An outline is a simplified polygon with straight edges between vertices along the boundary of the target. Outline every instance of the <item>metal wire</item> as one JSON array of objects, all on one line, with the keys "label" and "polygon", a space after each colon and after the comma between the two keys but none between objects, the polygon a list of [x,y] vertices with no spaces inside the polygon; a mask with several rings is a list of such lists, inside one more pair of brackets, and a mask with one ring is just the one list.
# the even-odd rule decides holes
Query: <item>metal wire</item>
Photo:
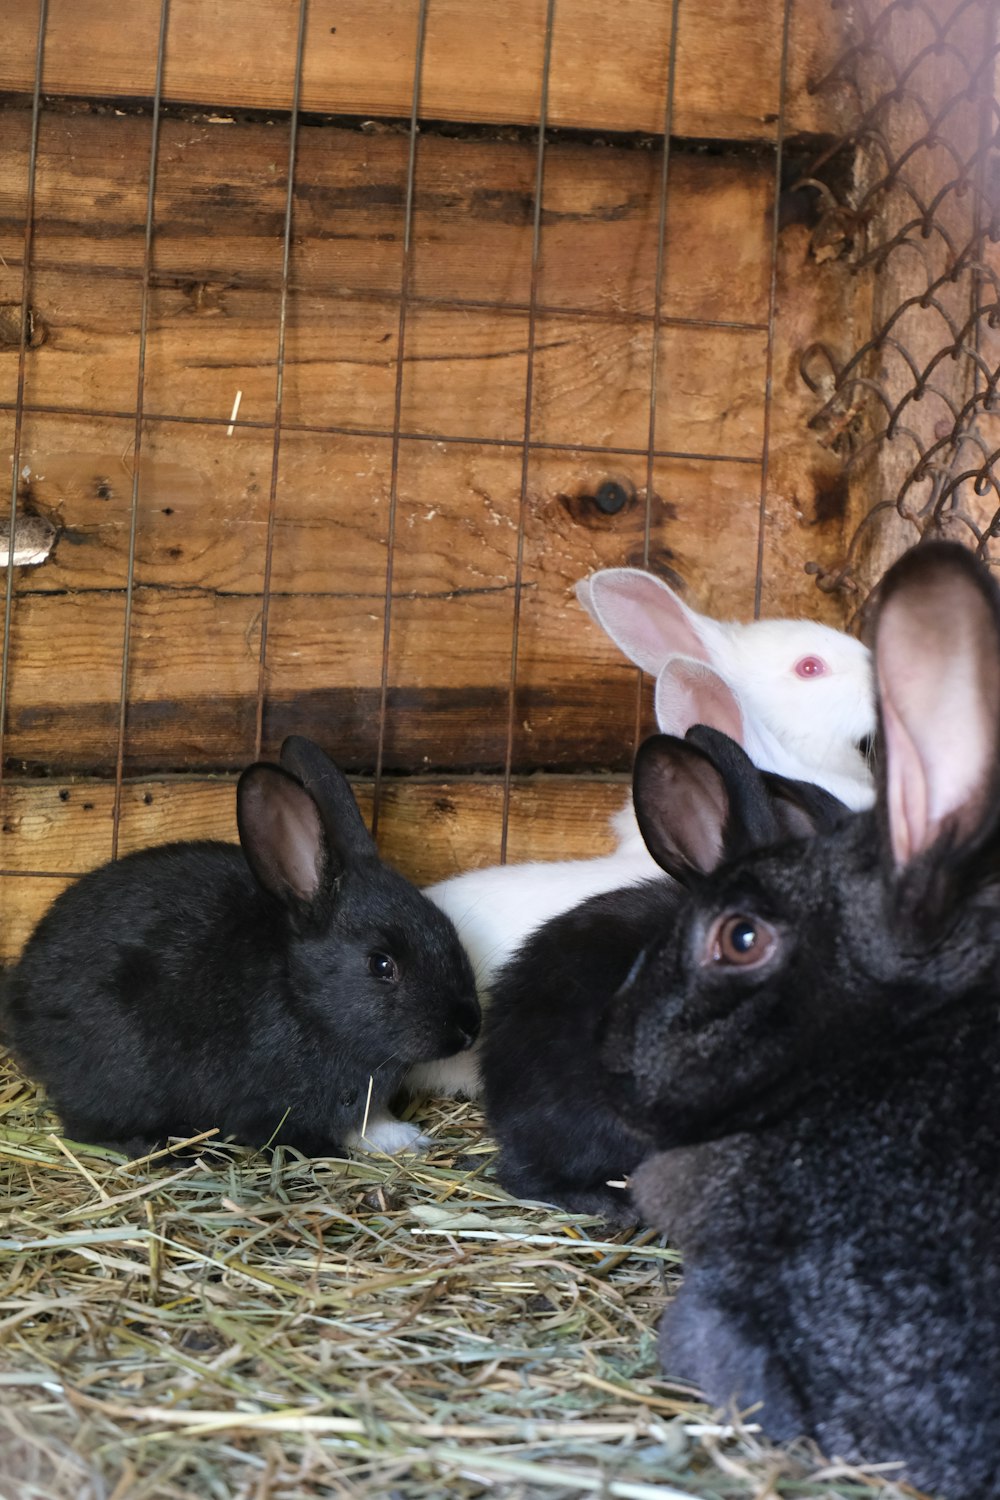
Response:
[{"label": "metal wire", "polygon": [[161,101],[170,0],[161,0],[161,4],[152,113],[150,156],[145,223],[134,437],[132,448],[133,467],[130,506],[126,589],[121,668],[112,825],[111,858],[117,858],[120,825],[126,729],[138,515],[138,504],[144,416],[143,405],[152,259],[153,225]]},{"label": "metal wire", "polygon": [[757,548],[754,591],[754,619],[759,618],[761,610],[766,529],[773,381],[779,245],[781,188],[784,154],[787,93],[788,54],[792,0],[784,0],[779,75],[779,102],[775,142],[775,161],[771,236],[762,446]]},{"label": "metal wire", "polygon": [[2,788],[4,765],[4,742],[10,674],[11,637],[14,588],[14,557],[23,419],[26,409],[24,398],[30,312],[30,287],[39,124],[48,0],[40,0],[36,51],[25,212],[18,360],[12,459],[11,492],[8,516],[8,559],[5,571],[5,591],[2,660],[0,664],[0,788]]},{"label": "metal wire", "polygon": [[380,810],[388,702],[388,684],[392,597],[394,568],[400,446],[402,441],[401,420],[406,326],[412,270],[412,228],[420,95],[426,35],[427,0],[419,0],[410,121],[404,216],[404,229],[397,339],[389,497],[383,629],[376,753],[373,791],[372,834],[377,837]]},{"label": "metal wire", "polygon": [[534,385],[534,366],[537,318],[537,291],[541,259],[541,234],[547,116],[554,26],[555,0],[547,0],[546,21],[540,98],[533,211],[523,438],[514,581],[507,719],[505,743],[502,815],[499,863],[506,863],[509,827],[515,722],[517,705],[517,681],[523,572],[524,538],[529,486]]},{"label": "metal wire", "polygon": [[263,719],[266,682],[266,663],[277,492],[283,404],[287,313],[289,297],[289,279],[295,172],[304,51],[308,16],[308,0],[300,0],[289,141],[286,199],[283,234],[281,282],[275,385],[274,421],[264,571],[262,583],[258,677],[255,714],[254,759],[260,759],[263,734]]},{"label": "metal wire", "polygon": [[[151,412],[147,410],[144,417],[150,423],[232,428],[236,431],[272,431],[272,420],[191,415]],[[398,433],[399,441],[522,449],[524,444],[508,437],[400,429]],[[648,458],[648,448],[531,439],[528,445],[532,452],[558,452]],[[282,420],[282,431],[324,435],[391,439],[397,432],[393,428],[311,423]],[[25,414],[50,415],[116,420],[133,418],[135,411],[76,407],[25,402],[22,409]],[[761,454],[735,454],[717,451],[709,453],[697,450],[657,448],[653,458],[759,465]],[[0,411],[15,410],[15,402],[0,400]]]},{"label": "metal wire", "polygon": [[[799,357],[802,377],[817,396],[812,436],[839,455],[858,485],[875,475],[870,503],[856,507],[841,566],[817,573],[821,588],[865,591],[867,553],[885,525],[902,521],[916,534],[957,529],[990,561],[1000,562],[1000,321],[1000,212],[995,165],[1000,142],[1000,111],[994,98],[999,0],[853,0],[850,43],[815,89],[849,95],[854,123],[838,140],[826,141],[797,185],[814,197],[813,249],[820,260],[838,256],[874,300],[874,324],[864,341],[811,345]],[[667,226],[680,0],[672,0],[672,32],[666,70],[653,309],[553,306],[539,300],[549,89],[556,0],[547,0],[532,214],[530,292],[518,302],[419,295],[412,290],[415,185],[428,0],[418,0],[399,294],[350,290],[356,300],[390,302],[398,311],[392,426],[285,422],[283,410],[288,299],[301,287],[291,273],[292,215],[308,0],[300,0],[285,209],[273,422],[237,419],[239,431],[274,431],[262,591],[254,743],[260,754],[266,709],[268,632],[281,441],[285,432],[382,438],[391,442],[373,821],[377,829],[386,758],[401,450],[404,442],[450,443],[519,452],[521,466],[503,762],[502,860],[507,854],[523,639],[521,614],[533,454],[557,453],[628,457],[645,468],[644,561],[650,557],[655,463],[667,459],[748,464],[761,468],[754,606],[759,613],[765,572],[767,503],[773,403],[780,190],[788,161],[786,107],[791,0],[784,1],[767,318],[762,323],[674,316],[664,311],[664,276],[670,249]],[[523,430],[514,438],[405,429],[402,419],[409,319],[415,307],[488,310],[528,319]],[[626,322],[650,331],[649,418],[646,445],[616,447],[535,440],[534,410],[539,318]],[[135,433],[116,754],[112,847],[117,852],[127,732],[142,439],[151,421],[228,427],[229,419],[150,412],[143,406],[150,289],[174,283],[152,271],[153,212],[169,0],[161,0],[143,268],[109,268],[101,274],[141,280],[142,295],[136,406],[124,413],[25,400],[31,280],[46,265],[68,275],[93,269],[34,260],[32,245],[46,6],[41,0],[27,188],[17,392],[0,410],[15,413],[10,525],[16,521],[23,420],[33,413],[134,419]],[[660,347],[663,328],[748,330],[767,334],[762,440],[756,454],[702,453],[662,445],[662,389],[670,374]],[[13,559],[7,564],[0,708],[0,777],[12,661]],[[273,277],[233,277],[234,287],[274,286]],[[309,283],[309,292],[343,296],[344,286]]]},{"label": "metal wire", "polygon": [[[670,41],[668,46],[657,229],[657,243],[650,371],[649,414],[646,461],[642,559],[644,567],[648,567],[650,554],[654,465],[657,457],[656,436],[659,384],[661,379],[659,353],[660,333],[666,322],[663,312],[664,289],[663,284],[666,266],[666,230],[676,70],[679,12],[680,0],[672,0]],[[644,696],[643,674],[640,668],[636,673],[636,687],[633,732],[633,752],[637,751],[641,736]]]}]

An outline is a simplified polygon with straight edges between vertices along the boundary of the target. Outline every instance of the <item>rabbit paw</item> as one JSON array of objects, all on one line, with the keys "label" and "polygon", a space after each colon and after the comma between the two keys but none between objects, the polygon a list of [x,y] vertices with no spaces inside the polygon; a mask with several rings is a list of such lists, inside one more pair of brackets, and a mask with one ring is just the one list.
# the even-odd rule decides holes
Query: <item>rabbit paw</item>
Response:
[{"label": "rabbit paw", "polygon": [[482,1085],[478,1066],[479,1050],[477,1046],[469,1050],[449,1058],[416,1065],[410,1069],[405,1080],[405,1087],[410,1094],[422,1097],[463,1097],[474,1100],[482,1093]]},{"label": "rabbit paw", "polygon": [[390,1116],[378,1118],[370,1118],[363,1136],[358,1132],[352,1135],[348,1143],[354,1150],[368,1153],[377,1152],[392,1155],[405,1151],[419,1152],[427,1149],[432,1143],[430,1138],[422,1134],[417,1126]]}]

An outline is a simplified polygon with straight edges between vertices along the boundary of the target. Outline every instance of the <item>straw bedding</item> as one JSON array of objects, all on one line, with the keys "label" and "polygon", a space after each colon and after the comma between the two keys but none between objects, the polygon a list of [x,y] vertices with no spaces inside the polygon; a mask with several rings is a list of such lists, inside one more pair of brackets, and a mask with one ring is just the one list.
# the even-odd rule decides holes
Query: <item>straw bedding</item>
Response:
[{"label": "straw bedding", "polygon": [[437,1144],[425,1158],[308,1161],[280,1152],[256,1155],[208,1141],[190,1147],[184,1160],[142,1164],[60,1140],[41,1096],[0,1056],[0,1497],[138,1500],[146,1496],[262,1500],[362,1495],[414,1500],[447,1495],[654,1497],[898,1496],[903,1492],[877,1476],[826,1464],[807,1447],[779,1452],[765,1445],[749,1414],[731,1423],[661,1376],[655,1358],[655,1320],[679,1272],[676,1255],[652,1235],[612,1235],[597,1221],[515,1202],[492,1179],[493,1146],[473,1105],[423,1105],[418,1113]]}]

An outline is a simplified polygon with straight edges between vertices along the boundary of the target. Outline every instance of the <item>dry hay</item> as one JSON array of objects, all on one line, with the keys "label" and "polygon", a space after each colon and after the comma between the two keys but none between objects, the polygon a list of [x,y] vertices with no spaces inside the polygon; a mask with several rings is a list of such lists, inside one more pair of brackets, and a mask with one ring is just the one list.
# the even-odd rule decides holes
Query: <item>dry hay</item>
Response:
[{"label": "dry hay", "polygon": [[712,1497],[901,1496],[893,1485],[827,1465],[806,1448],[777,1453],[761,1441],[749,1417],[733,1431],[656,1371],[654,1326],[676,1271],[676,1256],[651,1236],[609,1238],[600,1222],[515,1202],[496,1186],[491,1171],[493,1148],[472,1105],[454,1104],[420,1110],[438,1144],[426,1158],[306,1161],[280,1151],[270,1157],[210,1144],[192,1149],[190,1162],[154,1168],[60,1141],[41,1097],[0,1061],[0,1495],[6,1500],[140,1500],[149,1496],[213,1500],[372,1496],[401,1500],[498,1494],[513,1497]]}]

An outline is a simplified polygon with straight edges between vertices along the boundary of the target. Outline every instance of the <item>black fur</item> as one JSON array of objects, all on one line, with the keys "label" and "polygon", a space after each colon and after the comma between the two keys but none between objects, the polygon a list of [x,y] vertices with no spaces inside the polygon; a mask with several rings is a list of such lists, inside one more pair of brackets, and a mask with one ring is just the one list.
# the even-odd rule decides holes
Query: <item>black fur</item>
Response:
[{"label": "black fur", "polygon": [[[481,1065],[487,1118],[501,1148],[497,1171],[501,1182],[512,1194],[556,1202],[574,1211],[600,1214],[614,1222],[635,1223],[639,1213],[628,1189],[607,1184],[624,1180],[654,1147],[635,1110],[615,1108],[609,1071],[600,1054],[602,1037],[617,1008],[616,995],[645,949],[669,934],[688,896],[674,880],[651,881],[591,898],[537,930],[498,974],[484,1025]],[[668,869],[690,873],[677,851],[685,844],[701,844],[704,819],[669,840],[661,829],[663,810],[690,799],[690,789],[718,776],[708,750],[726,765],[727,785],[740,813],[713,830],[720,850],[730,855],[745,846],[749,828],[763,842],[778,842],[839,820],[845,809],[828,793],[756,771],[740,747],[719,732],[697,725],[667,763],[652,750],[641,751],[636,773],[637,809],[651,854]]]},{"label": "black fur", "polygon": [[[346,781],[314,745],[294,738],[283,746],[282,763],[302,776],[271,766],[252,766],[240,779],[236,802],[244,851],[223,843],[180,843],[138,852],[86,875],[58,898],[31,936],[19,962],[5,977],[0,1005],[0,1031],[26,1073],[44,1084],[69,1136],[140,1153],[171,1136],[188,1136],[212,1127],[247,1144],[283,1141],[308,1154],[330,1154],[361,1127],[371,1075],[373,1111],[388,1103],[411,1063],[451,1054],[470,1044],[478,1031],[479,1011],[471,968],[449,920],[400,875],[379,860]],[[372,953],[388,955],[399,968],[392,982],[368,972]]]},{"label": "black fur", "polygon": [[[634,1193],[647,1217],[668,1232],[685,1257],[685,1281],[661,1328],[661,1356],[668,1373],[696,1381],[714,1404],[760,1405],[759,1420],[775,1439],[807,1434],[844,1460],[903,1463],[908,1480],[949,1500],[998,1500],[1000,1490],[1000,927],[1000,600],[984,568],[953,544],[928,544],[907,555],[888,575],[881,596],[876,646],[885,747],[877,809],[807,843],[760,850],[699,879],[674,940],[652,952],[622,1001],[620,1027],[605,1043],[609,1064],[625,1071],[621,1095],[664,1150],[638,1169]],[[775,938],[749,968],[712,960],[711,934],[734,913]]]},{"label": "black fur", "polygon": [[481,1064],[487,1120],[501,1147],[497,1170],[502,1185],[515,1195],[555,1202],[573,1211],[600,1214],[612,1222],[634,1223],[637,1216],[626,1189],[607,1185],[626,1178],[652,1147],[649,1141],[632,1129],[611,1107],[606,1095],[606,1072],[599,1060],[598,1045],[605,1014],[641,949],[670,923],[682,893],[673,882],[652,880],[633,887],[600,894],[551,920],[533,934],[498,974],[484,1021]]}]

